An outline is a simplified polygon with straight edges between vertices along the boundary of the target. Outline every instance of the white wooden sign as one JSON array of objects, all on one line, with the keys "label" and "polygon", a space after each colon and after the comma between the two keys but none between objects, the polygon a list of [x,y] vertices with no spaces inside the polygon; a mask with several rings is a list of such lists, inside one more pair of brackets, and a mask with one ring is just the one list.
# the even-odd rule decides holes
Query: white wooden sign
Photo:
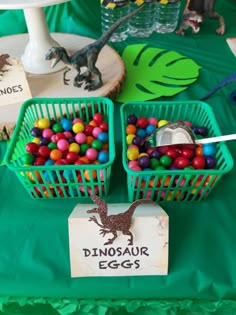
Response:
[{"label": "white wooden sign", "polygon": [[[146,275],[166,275],[168,272],[168,231],[169,221],[168,216],[162,208],[158,205],[153,203],[141,204],[136,207],[132,219],[132,223],[128,233],[124,234],[119,227],[119,223],[114,224],[120,213],[125,213],[131,204],[108,204],[107,209],[106,218],[98,213],[95,213],[97,209],[94,204],[79,204],[75,207],[68,220],[69,230],[69,242],[70,254],[71,276],[75,277],[106,276],[123,276]],[[110,230],[107,223],[111,221],[116,229]],[[129,222],[127,216],[125,222]],[[92,213],[86,211],[91,209]]]},{"label": "white wooden sign", "polygon": [[0,55],[0,106],[8,105],[17,103],[22,102],[32,97],[32,95],[28,83],[24,69],[19,59],[15,58],[7,58],[5,63],[4,55]]},{"label": "white wooden sign", "polygon": [[228,37],[230,38],[226,38],[227,43],[229,47],[236,58],[236,37]]}]

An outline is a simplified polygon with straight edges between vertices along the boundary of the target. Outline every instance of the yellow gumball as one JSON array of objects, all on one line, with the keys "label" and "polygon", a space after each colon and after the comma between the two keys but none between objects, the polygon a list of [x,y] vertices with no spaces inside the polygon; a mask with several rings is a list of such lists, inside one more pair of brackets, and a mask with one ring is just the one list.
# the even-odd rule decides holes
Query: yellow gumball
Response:
[{"label": "yellow gumball", "polygon": [[159,121],[158,122],[158,128],[159,128],[169,123],[169,121],[167,120],[161,120]]},{"label": "yellow gumball", "polygon": [[130,134],[126,136],[126,144],[128,145],[132,144],[132,142],[135,136],[135,134]]}]

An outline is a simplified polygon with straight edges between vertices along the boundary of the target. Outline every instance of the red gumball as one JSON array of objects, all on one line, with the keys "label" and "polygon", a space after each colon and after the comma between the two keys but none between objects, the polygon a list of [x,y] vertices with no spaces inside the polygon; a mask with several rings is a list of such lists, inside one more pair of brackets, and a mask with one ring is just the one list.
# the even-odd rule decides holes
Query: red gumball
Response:
[{"label": "red gumball", "polygon": [[171,147],[168,147],[165,153],[165,155],[169,156],[173,161],[179,156],[179,154],[177,150]]},{"label": "red gumball", "polygon": [[162,146],[158,147],[158,151],[162,154],[160,155],[166,155],[166,153],[169,149],[169,147],[167,146]]},{"label": "red gumball", "polygon": [[39,156],[35,158],[34,163],[35,166],[40,166],[45,164],[46,160],[46,158],[42,156]]},{"label": "red gumball", "polygon": [[186,167],[190,165],[190,160],[186,158],[181,156],[182,157],[177,157],[174,162],[174,163],[178,168],[183,169]]},{"label": "red gumball", "polygon": [[39,145],[37,143],[33,142],[30,142],[26,144],[26,151],[32,154],[37,154],[39,149]]},{"label": "red gumball", "polygon": [[205,158],[200,156],[197,156],[193,158],[192,162],[192,166],[196,169],[204,169],[205,167]]},{"label": "red gumball", "polygon": [[95,113],[93,117],[93,120],[99,125],[103,122],[104,118],[102,114],[100,113]]},{"label": "red gumball", "polygon": [[191,148],[187,147],[183,147],[181,151],[181,156],[184,157],[188,159],[192,159],[194,155],[194,152]]},{"label": "red gumball", "polygon": [[143,117],[139,117],[141,118],[138,118],[137,122],[137,126],[140,128],[146,128],[146,127],[149,123],[147,118]]},{"label": "red gumball", "polygon": [[105,132],[109,131],[108,130],[108,123],[104,122],[103,121],[100,125],[100,128]]},{"label": "red gumball", "polygon": [[39,155],[43,157],[49,157],[50,155],[51,150],[50,149],[48,146],[42,145],[44,146],[40,146],[38,152]]},{"label": "red gumball", "polygon": [[75,162],[74,164],[76,165],[80,165],[85,163],[79,159],[81,158],[78,158]]},{"label": "red gumball", "polygon": [[78,159],[78,154],[75,152],[68,152],[66,156],[66,159],[69,164],[74,164]]},{"label": "red gumball", "polygon": [[87,124],[86,126],[85,124],[84,133],[86,136],[91,136],[94,128],[92,125]]},{"label": "red gumball", "polygon": [[57,142],[62,139],[66,139],[66,135],[62,132],[58,132],[58,133],[54,135],[55,141],[56,142]]},{"label": "red gumball", "polygon": [[67,163],[67,161],[63,159],[61,159],[56,161],[55,161],[54,165],[66,165]]}]

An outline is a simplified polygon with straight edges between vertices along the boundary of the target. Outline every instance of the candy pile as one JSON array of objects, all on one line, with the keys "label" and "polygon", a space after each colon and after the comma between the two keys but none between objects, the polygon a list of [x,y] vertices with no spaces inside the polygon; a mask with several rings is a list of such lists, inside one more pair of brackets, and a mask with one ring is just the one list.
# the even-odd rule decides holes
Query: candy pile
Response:
[{"label": "candy pile", "polygon": [[[27,143],[25,148],[26,152],[22,157],[23,165],[46,166],[61,166],[60,170],[67,165],[80,165],[103,164],[109,161],[108,134],[108,124],[101,113],[95,113],[90,121],[85,122],[80,118],[76,118],[72,120],[67,118],[63,118],[57,121],[44,118],[35,121],[34,126],[30,132],[33,137],[31,141]],[[90,168],[86,169],[73,171],[68,169],[58,172],[50,170],[45,170],[42,172],[26,172],[32,182],[52,184],[63,183],[74,183],[88,181],[97,182],[95,180],[104,181],[103,171],[98,172]],[[55,186],[61,195],[70,194],[75,194],[75,190],[69,189],[69,186],[66,186],[66,190],[61,188],[59,184],[50,188],[50,193],[54,193]],[[35,188],[39,196],[43,193],[48,194],[47,188],[39,190]],[[82,192],[87,188],[82,185],[79,188]]]},{"label": "candy pile", "polygon": [[[148,139],[155,130],[169,123],[169,121],[164,119],[158,120],[153,117],[148,118],[144,117],[138,117],[135,115],[128,115],[126,125],[126,140],[127,150],[126,152],[128,168],[138,172],[149,171],[153,172],[153,176],[137,176],[134,186],[139,188],[141,187],[146,194],[138,197],[146,197],[153,196],[153,191],[158,194],[159,192],[164,198],[167,192],[171,195],[178,189],[192,188],[191,194],[196,192],[195,188],[200,186],[205,187],[214,183],[214,179],[210,175],[184,176],[178,176],[178,172],[173,173],[174,176],[170,175],[166,176],[155,173],[153,171],[173,170],[178,171],[179,170],[190,171],[207,169],[207,170],[215,168],[217,163],[216,156],[217,149],[215,144],[211,143],[202,145],[191,145],[193,144],[164,146],[157,148],[153,147]],[[208,136],[208,128],[204,126],[194,126],[188,121],[184,121],[193,131],[197,138]],[[186,194],[182,192],[181,198],[184,198]],[[201,195],[202,191],[198,189],[197,193]],[[178,193],[175,198],[180,198],[180,194]],[[170,187],[175,188],[170,192]]]}]

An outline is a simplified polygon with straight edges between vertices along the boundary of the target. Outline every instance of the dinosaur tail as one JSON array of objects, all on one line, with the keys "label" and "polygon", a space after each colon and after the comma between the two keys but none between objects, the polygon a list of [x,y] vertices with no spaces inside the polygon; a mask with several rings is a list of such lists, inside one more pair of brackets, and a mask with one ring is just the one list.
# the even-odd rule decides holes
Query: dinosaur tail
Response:
[{"label": "dinosaur tail", "polygon": [[126,212],[127,213],[131,214],[129,215],[132,216],[136,208],[140,205],[144,203],[150,203],[155,204],[153,200],[149,199],[141,199],[134,201],[130,206]]},{"label": "dinosaur tail", "polygon": [[143,3],[143,4],[139,6],[136,10],[134,10],[121,18],[114,23],[97,41],[98,42],[100,47],[102,48],[109,40],[113,33],[121,24],[125,22],[132,17],[141,11],[146,4],[147,3]]}]

